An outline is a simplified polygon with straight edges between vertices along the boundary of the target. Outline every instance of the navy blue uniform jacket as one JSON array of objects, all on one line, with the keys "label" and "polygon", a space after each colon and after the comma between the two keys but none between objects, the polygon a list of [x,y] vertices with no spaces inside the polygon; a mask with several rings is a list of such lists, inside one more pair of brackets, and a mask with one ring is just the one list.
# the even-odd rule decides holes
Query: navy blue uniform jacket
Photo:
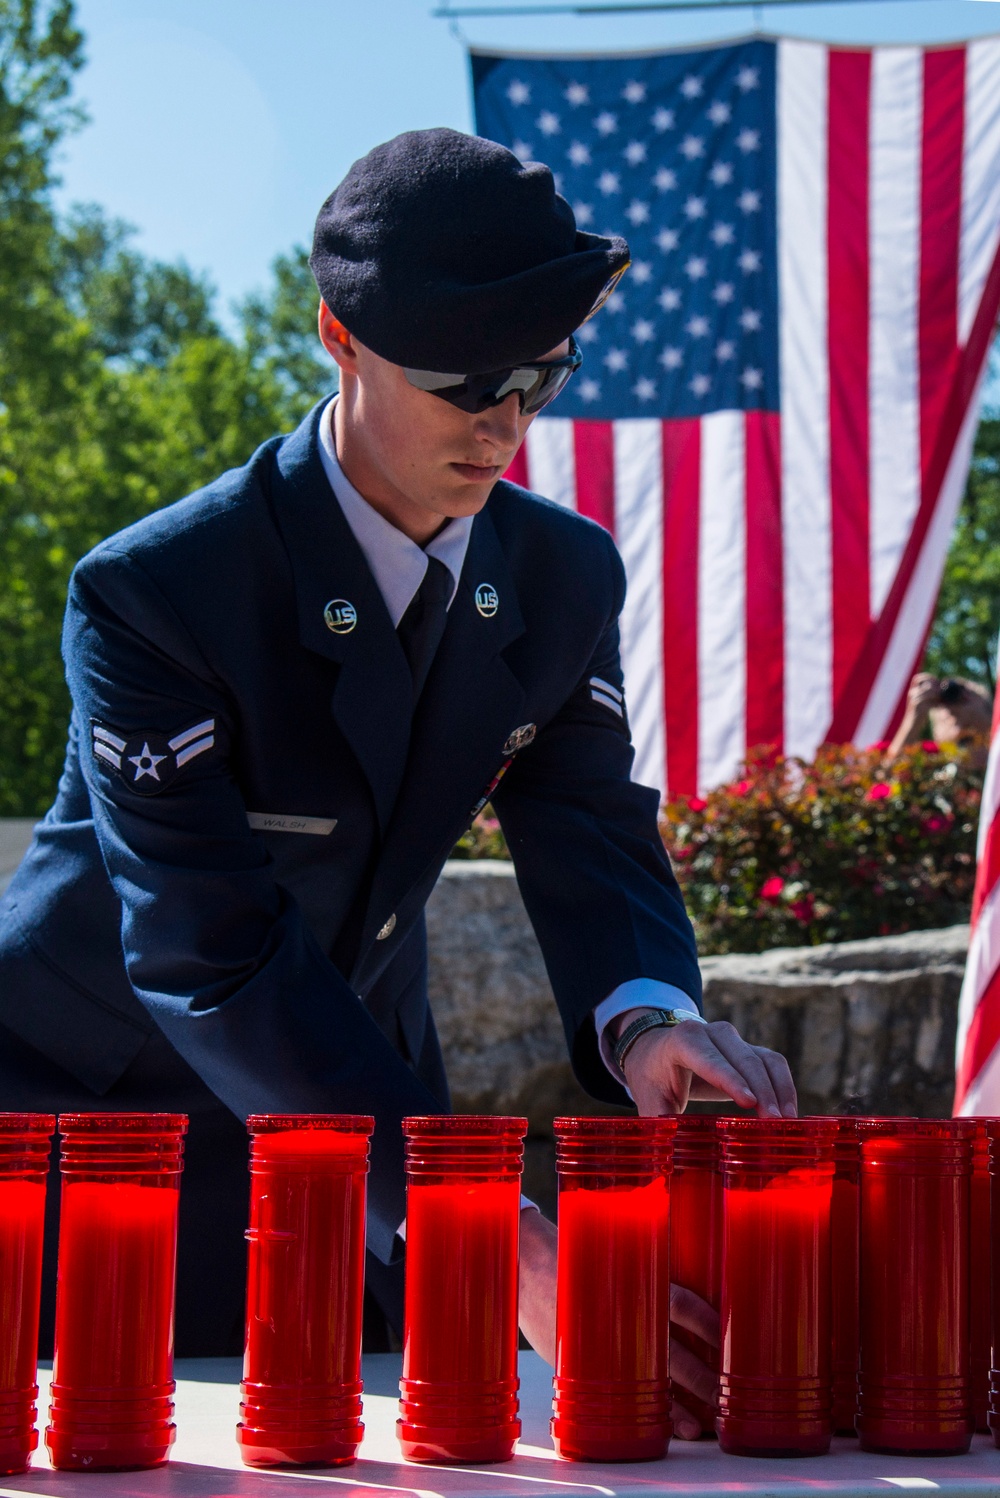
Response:
[{"label": "navy blue uniform jacket", "polygon": [[[317,454],[318,407],[291,436],[264,444],[246,466],[102,543],[77,566],[70,587],[63,648],[74,707],[67,760],[57,799],[0,908],[0,1022],[100,1094],[113,1085],[156,1027],[231,1111],[331,1111],[375,1114],[368,1247],[386,1262],[405,1210],[400,1119],[444,1107],[413,1066],[428,1033],[423,908],[446,858],[500,769],[513,759],[492,797],[553,985],[578,1079],[597,1099],[626,1100],[600,1059],[591,1011],[623,981],[660,978],[701,996],[692,932],[657,830],[658,795],[632,782],[628,723],[590,678],[622,691],[618,623],[626,583],[611,536],[591,522],[501,480],[476,520],[446,630],[415,712],[409,667],[374,579],[329,487]],[[336,822],[326,834],[259,829],[265,815]],[[368,1004],[397,1008],[401,1042]],[[535,739],[511,755],[511,733],[535,724]],[[496,591],[496,609],[475,603],[480,586]]]}]

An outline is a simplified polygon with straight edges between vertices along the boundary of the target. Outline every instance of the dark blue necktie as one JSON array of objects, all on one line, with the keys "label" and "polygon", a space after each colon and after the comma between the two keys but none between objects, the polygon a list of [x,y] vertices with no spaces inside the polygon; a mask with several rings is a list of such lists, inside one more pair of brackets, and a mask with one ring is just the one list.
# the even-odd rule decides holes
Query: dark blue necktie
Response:
[{"label": "dark blue necktie", "polygon": [[447,620],[447,609],[453,587],[452,575],[444,563],[433,557],[429,557],[427,571],[419,588],[399,623],[397,633],[411,668],[414,702],[419,698],[444,631]]}]

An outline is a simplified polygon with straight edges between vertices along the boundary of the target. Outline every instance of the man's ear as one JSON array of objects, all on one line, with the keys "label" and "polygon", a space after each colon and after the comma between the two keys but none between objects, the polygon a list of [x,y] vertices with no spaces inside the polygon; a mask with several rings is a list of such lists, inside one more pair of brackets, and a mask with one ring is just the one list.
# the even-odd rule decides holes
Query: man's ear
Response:
[{"label": "man's ear", "polygon": [[330,311],[325,302],[321,299],[319,308],[318,323],[319,338],[326,350],[343,371],[349,373],[355,372],[357,363],[357,349],[351,334]]}]

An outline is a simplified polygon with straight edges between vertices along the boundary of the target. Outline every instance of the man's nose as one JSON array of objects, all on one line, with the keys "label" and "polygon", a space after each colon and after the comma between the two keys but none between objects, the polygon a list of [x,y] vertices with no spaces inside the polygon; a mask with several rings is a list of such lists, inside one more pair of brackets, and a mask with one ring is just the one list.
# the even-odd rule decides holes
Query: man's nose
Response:
[{"label": "man's nose", "polygon": [[520,433],[519,426],[521,418],[520,398],[517,392],[511,392],[503,401],[478,415],[476,425],[476,434],[479,438],[492,441],[499,447],[508,447],[517,443]]}]

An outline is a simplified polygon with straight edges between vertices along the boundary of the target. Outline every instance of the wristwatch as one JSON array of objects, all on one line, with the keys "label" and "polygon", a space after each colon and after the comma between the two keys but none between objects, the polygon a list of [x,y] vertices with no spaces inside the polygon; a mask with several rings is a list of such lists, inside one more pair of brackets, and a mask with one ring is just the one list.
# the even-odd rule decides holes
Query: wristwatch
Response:
[{"label": "wristwatch", "polygon": [[664,1027],[673,1027],[682,1022],[692,1021],[703,1024],[708,1023],[702,1015],[687,1009],[653,1009],[639,1016],[630,1022],[621,1033],[612,1048],[613,1059],[619,1070],[623,1070],[623,1063],[628,1053],[640,1035],[653,1028]]}]

